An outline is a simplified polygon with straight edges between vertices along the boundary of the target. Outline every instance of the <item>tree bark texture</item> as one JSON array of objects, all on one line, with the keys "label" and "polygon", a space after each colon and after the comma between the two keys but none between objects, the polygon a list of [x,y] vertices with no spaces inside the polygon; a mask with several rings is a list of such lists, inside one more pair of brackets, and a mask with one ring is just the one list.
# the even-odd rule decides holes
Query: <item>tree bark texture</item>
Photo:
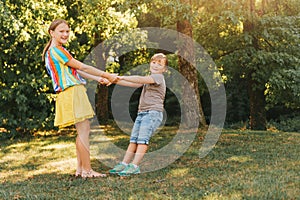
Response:
[{"label": "tree bark texture", "polygon": [[251,131],[252,130],[266,130],[266,112],[265,107],[266,103],[265,102],[264,89],[262,89],[258,88],[254,89],[255,82],[253,80],[249,80],[249,86],[248,90],[250,101],[250,122],[249,122]]},{"label": "tree bark texture", "polygon": [[[184,40],[179,33],[178,36],[178,41],[180,41],[178,47],[178,58],[179,70],[182,75],[188,80],[183,87],[183,111],[182,116],[185,122],[187,122],[189,126],[193,126],[200,121],[201,127],[206,126],[206,122],[203,110],[199,93],[198,82],[198,78],[197,71],[195,67],[195,60],[193,40],[192,41],[193,36],[192,27],[191,23],[187,20],[182,20],[177,22],[177,31],[190,37],[190,40]],[[186,89],[186,84],[190,85],[193,88],[195,97],[190,99],[191,95]],[[182,3],[191,3],[187,0],[181,0]],[[192,100],[197,98],[196,105],[194,100]],[[194,108],[199,107],[199,110]]]},{"label": "tree bark texture", "polygon": [[[98,84],[97,86],[95,98],[95,112],[99,123],[106,123],[108,120],[109,115],[108,98],[108,90],[107,86],[105,86]],[[100,48],[95,47],[96,50],[95,51],[94,58],[96,65],[97,68],[102,70],[105,71],[105,66],[106,61],[104,57],[104,52],[100,51]],[[95,37],[95,45],[97,45],[102,41],[99,41],[100,36],[96,33],[94,37]],[[101,50],[103,49],[102,47]]]},{"label": "tree bark texture", "polygon": [[96,115],[98,120],[100,124],[102,123],[106,123],[108,120],[109,115],[108,112],[108,87],[104,85],[100,85],[100,83],[97,87],[97,91],[95,96],[96,100],[95,103]]},{"label": "tree bark texture", "polygon": [[[266,110],[265,105],[266,105],[264,92],[265,88],[265,86],[264,88],[265,83],[259,83],[256,81],[252,79],[252,77],[253,71],[250,71],[248,75],[248,85],[249,103],[250,117],[249,122],[251,131],[252,130],[266,130]],[[246,27],[245,31],[253,32],[255,31],[255,27],[253,19],[254,19],[255,11],[255,2],[254,0],[250,0],[250,11],[251,21],[248,21],[248,25]],[[258,39],[254,37],[253,42],[253,46],[258,52],[259,48]]]}]

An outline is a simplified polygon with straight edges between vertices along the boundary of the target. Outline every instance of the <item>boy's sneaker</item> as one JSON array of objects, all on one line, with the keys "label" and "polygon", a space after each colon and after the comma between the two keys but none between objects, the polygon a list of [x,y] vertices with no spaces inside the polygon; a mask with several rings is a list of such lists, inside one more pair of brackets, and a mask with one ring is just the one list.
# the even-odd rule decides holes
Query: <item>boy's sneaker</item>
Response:
[{"label": "boy's sneaker", "polygon": [[129,176],[134,174],[138,174],[140,173],[140,169],[139,167],[135,167],[131,162],[130,164],[128,164],[126,168],[122,171],[118,173],[118,175],[123,176]]},{"label": "boy's sneaker", "polygon": [[118,163],[120,164],[115,165],[113,169],[109,170],[110,175],[111,174],[115,174],[122,171],[126,168],[126,165],[122,163]]}]

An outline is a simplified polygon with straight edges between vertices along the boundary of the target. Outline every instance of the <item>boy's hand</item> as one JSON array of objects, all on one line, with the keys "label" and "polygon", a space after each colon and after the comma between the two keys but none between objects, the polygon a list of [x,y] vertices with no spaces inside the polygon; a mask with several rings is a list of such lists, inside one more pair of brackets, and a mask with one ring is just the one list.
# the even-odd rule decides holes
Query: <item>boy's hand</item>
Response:
[{"label": "boy's hand", "polygon": [[120,80],[124,80],[124,76],[117,76],[117,79]]}]

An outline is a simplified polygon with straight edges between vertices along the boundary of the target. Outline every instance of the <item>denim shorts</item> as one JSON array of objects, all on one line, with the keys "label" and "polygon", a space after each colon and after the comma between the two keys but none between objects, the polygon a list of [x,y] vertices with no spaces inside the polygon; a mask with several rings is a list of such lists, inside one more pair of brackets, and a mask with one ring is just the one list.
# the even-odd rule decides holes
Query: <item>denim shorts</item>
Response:
[{"label": "denim shorts", "polygon": [[163,117],[163,113],[159,111],[151,110],[149,111],[145,111],[139,112],[136,119],[132,130],[130,139],[130,143],[143,144],[147,144],[148,146],[150,138],[156,130],[160,125],[162,121]]}]

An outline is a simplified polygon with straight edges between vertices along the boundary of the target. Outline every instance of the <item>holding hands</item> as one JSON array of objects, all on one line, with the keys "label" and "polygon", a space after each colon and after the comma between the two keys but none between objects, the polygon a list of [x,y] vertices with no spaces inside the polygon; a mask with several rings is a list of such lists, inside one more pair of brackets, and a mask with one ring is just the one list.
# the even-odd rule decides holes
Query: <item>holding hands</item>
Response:
[{"label": "holding hands", "polygon": [[98,83],[103,85],[107,85],[107,86],[111,84],[111,83],[108,79],[100,77],[98,81]]},{"label": "holding hands", "polygon": [[102,77],[100,77],[100,79],[98,81],[100,84],[108,86],[119,81],[117,80],[120,80],[120,76],[117,75],[119,74],[109,74],[106,78]]}]

